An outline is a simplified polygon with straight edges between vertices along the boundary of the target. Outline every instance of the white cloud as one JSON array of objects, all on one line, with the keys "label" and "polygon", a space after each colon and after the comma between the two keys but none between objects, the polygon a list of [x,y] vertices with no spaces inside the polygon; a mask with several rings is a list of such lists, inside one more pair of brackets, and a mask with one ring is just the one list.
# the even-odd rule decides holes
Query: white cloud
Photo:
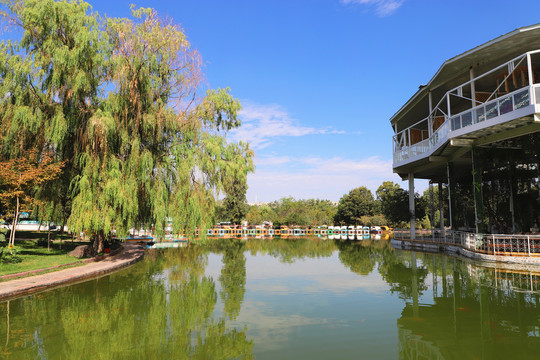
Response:
[{"label": "white cloud", "polygon": [[243,126],[230,132],[231,140],[238,141],[248,141],[253,149],[262,149],[274,143],[277,138],[284,137],[297,137],[309,135],[324,134],[345,134],[346,132],[341,130],[337,130],[330,127],[322,128],[317,128],[300,125],[297,120],[293,119],[287,111],[278,105],[262,105],[244,101],[242,110],[239,115]]},{"label": "white cloud", "polygon": [[265,156],[256,160],[257,169],[255,173],[248,175],[248,201],[260,201],[267,202],[277,200],[288,195],[298,198],[317,198],[337,201],[345,194],[356,187],[365,186],[374,192],[383,181],[390,180],[400,183],[402,187],[407,185],[402,184],[398,176],[392,172],[392,161],[388,159],[383,159],[377,156],[361,159],[349,159],[338,157],[325,158],[317,157],[281,157]]},{"label": "white cloud", "polygon": [[375,8],[375,12],[378,16],[383,17],[392,15],[404,2],[406,0],[340,0],[341,3],[346,5],[351,4],[358,4],[373,7]]}]

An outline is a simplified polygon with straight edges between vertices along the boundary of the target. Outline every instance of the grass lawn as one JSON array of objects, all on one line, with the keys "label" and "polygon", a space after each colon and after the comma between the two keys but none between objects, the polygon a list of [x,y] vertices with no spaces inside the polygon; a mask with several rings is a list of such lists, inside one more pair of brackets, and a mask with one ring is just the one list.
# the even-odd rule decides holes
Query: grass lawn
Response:
[{"label": "grass lawn", "polygon": [[[71,242],[71,240],[65,241],[61,244],[59,240],[51,241],[51,248],[49,252],[47,249],[47,244],[46,240],[47,234],[45,231],[45,240],[37,240],[43,236],[32,234],[27,234],[32,232],[17,231],[16,236],[15,245],[17,256],[16,261],[7,261],[4,257],[0,258],[0,276],[28,271],[46,268],[78,261],[79,259],[66,255],[77,246],[84,243],[76,241]],[[0,247],[7,253],[7,240],[0,243]],[[18,238],[28,239],[32,238],[36,240],[21,240]]]}]

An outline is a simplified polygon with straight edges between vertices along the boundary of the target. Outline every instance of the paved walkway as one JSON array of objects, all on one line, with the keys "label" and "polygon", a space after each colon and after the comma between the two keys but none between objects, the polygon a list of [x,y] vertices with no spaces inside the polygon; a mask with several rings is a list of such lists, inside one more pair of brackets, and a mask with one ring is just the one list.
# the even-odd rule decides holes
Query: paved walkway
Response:
[{"label": "paved walkway", "polygon": [[131,265],[141,260],[144,255],[144,248],[138,245],[132,244],[124,244],[123,249],[118,254],[106,258],[102,260],[93,262],[86,265],[34,276],[12,280],[0,283],[0,301],[30,294],[69,284],[80,282],[107,274]]}]

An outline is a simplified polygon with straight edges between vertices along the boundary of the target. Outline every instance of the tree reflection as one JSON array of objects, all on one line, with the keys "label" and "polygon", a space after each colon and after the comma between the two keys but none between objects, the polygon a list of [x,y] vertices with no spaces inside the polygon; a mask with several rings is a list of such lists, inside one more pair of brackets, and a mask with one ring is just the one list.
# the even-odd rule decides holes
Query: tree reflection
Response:
[{"label": "tree reflection", "polygon": [[292,263],[300,259],[311,258],[330,257],[337,248],[333,241],[321,238],[309,237],[293,238],[289,239],[281,238],[277,238],[265,240],[251,239],[246,242],[246,247],[253,254],[259,253],[265,255],[269,255],[276,258],[285,263]]},{"label": "tree reflection", "polygon": [[246,277],[246,270],[245,266],[246,260],[244,255],[245,247],[245,243],[237,239],[232,239],[231,241],[223,244],[223,265],[220,277],[221,289],[220,294],[224,307],[225,314],[233,321],[239,314],[245,293]]},{"label": "tree reflection", "polygon": [[[207,252],[199,246],[161,254],[153,261],[145,261],[124,272],[100,279],[11,302],[11,340],[3,350],[3,355],[11,359],[24,358],[98,358],[106,359],[137,358],[213,359],[252,358],[253,342],[247,339],[245,331],[231,328],[226,319],[214,316],[218,296],[214,280],[203,275],[207,260]],[[172,265],[155,272],[156,263]],[[6,331],[6,324],[1,324],[0,333]]]},{"label": "tree reflection", "polygon": [[[416,275],[418,283],[423,283],[420,270],[425,269],[432,276],[431,297],[431,304],[406,303],[398,322],[400,359],[435,358],[472,358],[481,359],[508,358],[531,359],[536,358],[540,347],[540,320],[538,314],[540,302],[540,273],[536,272],[480,266],[473,263],[439,255],[421,253],[417,254],[419,264]],[[400,269],[411,268],[411,264],[407,259],[411,254],[398,251],[394,261],[402,264],[391,266],[393,275]],[[398,284],[397,288],[409,290],[412,281],[400,275],[391,277]],[[408,274],[415,278],[410,270]]]},{"label": "tree reflection", "polygon": [[361,242],[342,241],[336,240],[336,244],[339,250],[339,260],[345,265],[350,268],[350,270],[358,274],[367,275],[373,271],[377,263],[377,261],[380,257],[380,249],[373,247],[374,243],[370,240],[360,241]]},{"label": "tree reflection", "polygon": [[384,280],[390,285],[390,292],[397,293],[400,298],[405,299],[413,299],[422,295],[424,291],[428,289],[425,280],[429,272],[424,266],[416,266],[416,258],[408,252],[383,252],[382,260],[379,266],[379,271]]}]

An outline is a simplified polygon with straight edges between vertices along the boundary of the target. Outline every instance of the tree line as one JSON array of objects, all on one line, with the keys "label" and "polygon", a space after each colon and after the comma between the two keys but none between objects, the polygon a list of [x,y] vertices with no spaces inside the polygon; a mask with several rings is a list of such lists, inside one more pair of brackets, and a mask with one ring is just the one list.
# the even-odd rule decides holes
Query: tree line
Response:
[{"label": "tree line", "polygon": [[[239,224],[242,220],[246,220],[251,224],[260,224],[265,221],[272,222],[275,226],[286,225],[317,226],[326,225],[360,225],[375,226],[388,225],[394,227],[408,227],[410,219],[409,204],[409,193],[393,181],[384,181],[376,190],[375,195],[365,186],[356,187],[342,196],[338,203],[327,200],[313,199],[295,199],[291,197],[287,197],[268,203],[249,206],[245,198],[235,206],[231,206],[231,201],[226,198],[217,205],[216,222],[227,221]],[[439,224],[440,215],[439,206],[439,191],[438,186],[434,186],[432,195],[427,188],[422,195],[415,194],[417,226],[421,228],[429,228],[433,222],[437,228]],[[447,203],[443,203],[443,208],[447,207]],[[236,199],[242,198],[240,194]]]}]

